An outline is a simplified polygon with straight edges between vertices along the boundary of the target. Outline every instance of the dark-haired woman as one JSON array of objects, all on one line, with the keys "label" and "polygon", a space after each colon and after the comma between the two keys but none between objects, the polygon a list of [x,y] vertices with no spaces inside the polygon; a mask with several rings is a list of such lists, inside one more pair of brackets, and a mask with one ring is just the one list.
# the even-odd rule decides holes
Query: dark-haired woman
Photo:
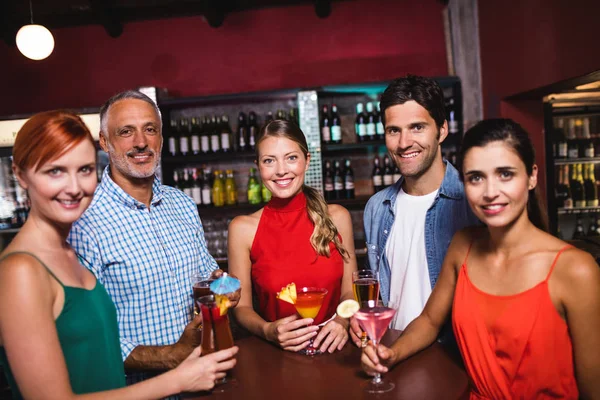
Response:
[{"label": "dark-haired woman", "polygon": [[[352,272],[356,270],[351,219],[347,210],[339,205],[328,205],[317,191],[303,184],[310,160],[306,139],[302,131],[293,123],[282,120],[275,120],[264,126],[257,139],[257,163],[262,181],[274,196],[266,206],[253,214],[234,218],[229,227],[229,269],[242,281],[242,297],[234,312],[241,325],[254,334],[273,342],[288,351],[298,351],[306,347],[314,337],[314,346],[323,352],[340,350],[348,340],[348,321],[334,315],[340,301],[353,297],[352,288]],[[292,281],[298,287],[309,286],[326,288],[328,292],[316,319],[298,317],[292,305],[276,299],[276,293]],[[258,301],[258,313],[253,309],[252,298],[254,292]],[[325,323],[320,330],[317,325]]]},{"label": "dark-haired woman", "polygon": [[422,314],[408,326],[401,337],[389,348],[380,345],[377,354],[371,345],[364,350],[362,358],[363,369],[369,373],[386,372],[389,367],[430,345],[452,308],[452,322],[461,353],[473,385],[471,399],[556,399],[600,398],[600,298],[600,270],[591,256],[546,233],[544,215],[540,208],[536,194],[537,176],[533,146],[527,134],[520,125],[508,119],[495,119],[480,122],[466,133],[461,150],[462,170],[466,196],[475,214],[486,226],[481,228],[470,228],[456,234],[449,248],[440,277]]},{"label": "dark-haired woman", "polygon": [[236,347],[200,357],[200,346],[175,369],[138,384],[125,387],[125,373],[120,349],[116,309],[101,283],[81,264],[66,239],[72,224],[81,216],[90,203],[96,186],[96,151],[90,131],[77,115],[62,111],[49,111],[32,116],[19,131],[13,149],[13,169],[20,185],[28,192],[31,204],[29,217],[20,231],[0,256],[0,360],[15,399],[157,399],[184,391],[209,390],[235,363]]}]

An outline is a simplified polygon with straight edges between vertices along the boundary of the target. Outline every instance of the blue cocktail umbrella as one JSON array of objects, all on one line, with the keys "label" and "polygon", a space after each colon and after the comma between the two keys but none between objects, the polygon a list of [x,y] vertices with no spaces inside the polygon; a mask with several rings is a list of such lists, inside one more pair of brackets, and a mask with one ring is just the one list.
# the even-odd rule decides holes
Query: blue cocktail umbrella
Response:
[{"label": "blue cocktail umbrella", "polygon": [[222,295],[235,292],[242,286],[239,279],[229,276],[226,272],[221,277],[213,281],[210,285],[210,289],[213,293]]}]

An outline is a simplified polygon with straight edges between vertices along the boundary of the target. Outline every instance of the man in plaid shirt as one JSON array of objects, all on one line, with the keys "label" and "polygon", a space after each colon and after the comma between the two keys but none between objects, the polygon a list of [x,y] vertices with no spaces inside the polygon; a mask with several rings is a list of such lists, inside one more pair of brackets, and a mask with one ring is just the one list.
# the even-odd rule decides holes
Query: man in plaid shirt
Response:
[{"label": "man in plaid shirt", "polygon": [[110,162],[97,188],[91,205],[73,226],[68,239],[83,264],[91,270],[105,287],[117,307],[122,355],[128,375],[128,384],[150,377],[152,372],[173,368],[186,358],[199,343],[196,329],[201,321],[199,317],[190,322],[192,305],[190,276],[202,271],[220,272],[214,259],[207,251],[202,225],[194,202],[179,190],[161,185],[154,175],[159,164],[163,141],[160,111],[150,98],[137,91],[127,91],[114,96],[103,105],[100,114],[101,125],[100,146],[108,153]]}]

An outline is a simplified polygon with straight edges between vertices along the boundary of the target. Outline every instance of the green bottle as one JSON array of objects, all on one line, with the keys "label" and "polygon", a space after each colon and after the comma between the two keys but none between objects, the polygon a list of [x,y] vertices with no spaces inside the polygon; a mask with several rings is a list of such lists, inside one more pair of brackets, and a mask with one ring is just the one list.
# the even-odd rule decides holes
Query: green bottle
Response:
[{"label": "green bottle", "polygon": [[270,200],[272,196],[272,194],[267,188],[264,184],[264,182],[261,182],[261,191],[262,199],[264,203],[268,203]]},{"label": "green bottle", "polygon": [[212,202],[215,207],[220,207],[224,206],[225,202],[225,192],[224,194],[225,186],[223,177],[223,173],[219,170],[214,172],[215,179],[213,184],[212,193]]},{"label": "green bottle", "polygon": [[247,194],[248,192],[248,202],[251,204],[256,205],[261,203],[261,190],[260,185],[256,176],[256,168],[250,168]]}]

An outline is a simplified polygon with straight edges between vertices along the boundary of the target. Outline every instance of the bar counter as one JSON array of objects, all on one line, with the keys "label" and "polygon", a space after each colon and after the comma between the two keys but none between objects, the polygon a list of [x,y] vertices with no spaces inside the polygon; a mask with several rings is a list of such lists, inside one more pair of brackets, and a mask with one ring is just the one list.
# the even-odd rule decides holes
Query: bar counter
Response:
[{"label": "bar counter", "polygon": [[[395,383],[396,387],[390,392],[382,394],[370,394],[363,391],[363,386],[369,378],[360,368],[361,349],[348,342],[342,351],[310,357],[281,350],[270,343],[256,337],[248,337],[235,342],[240,349],[237,358],[237,364],[232,374],[237,381],[237,385],[225,384],[226,390],[220,393],[189,393],[182,396],[186,399],[203,399],[210,397],[221,399],[269,399],[292,400],[327,399],[443,399],[447,400],[468,398],[469,387],[467,374],[461,366],[451,358],[441,345],[436,343],[420,353],[394,367],[383,378]],[[400,331],[390,330],[382,341],[389,344],[399,335]]]}]

